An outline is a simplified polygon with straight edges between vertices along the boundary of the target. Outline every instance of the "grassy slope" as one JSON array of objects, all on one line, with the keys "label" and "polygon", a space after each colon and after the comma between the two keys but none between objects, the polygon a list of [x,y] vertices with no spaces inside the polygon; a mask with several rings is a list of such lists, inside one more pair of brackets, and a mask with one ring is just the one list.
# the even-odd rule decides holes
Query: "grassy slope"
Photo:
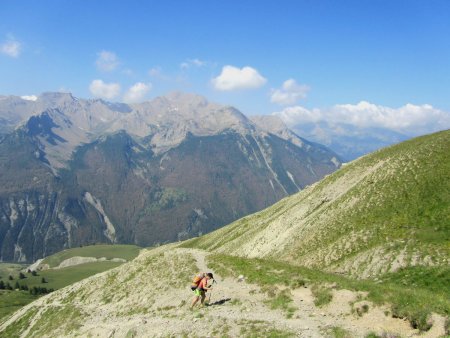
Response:
[{"label": "grassy slope", "polygon": [[[0,279],[14,287],[17,281],[21,286],[26,285],[30,288],[35,287],[44,287],[48,289],[59,289],[101,272],[114,268],[122,264],[118,262],[102,261],[104,262],[98,262],[82,264],[61,269],[39,271],[36,277],[29,273],[25,273],[26,278],[19,279],[20,270],[25,269],[26,265],[5,263],[0,263]],[[140,248],[133,245],[97,245],[71,249],[60,252],[46,258],[45,262],[51,266],[57,266],[65,259],[76,256],[89,257],[106,257],[107,259],[116,258],[122,258],[128,261],[132,260],[138,255]],[[5,291],[0,294],[0,319],[4,317],[37,298],[38,297],[30,295],[28,291]],[[11,282],[8,278],[9,274],[14,277]],[[47,283],[42,283],[42,278],[46,279]]]},{"label": "grassy slope", "polygon": [[86,246],[77,248],[68,249],[57,253],[48,257],[43,260],[42,264],[49,264],[50,267],[54,267],[58,266],[61,262],[69,258],[77,256],[84,257],[92,257],[99,258],[104,257],[108,259],[117,258],[122,258],[129,261],[135,258],[138,254],[141,248],[137,246],[133,245],[94,245],[90,246]]},{"label": "grassy slope", "polygon": [[315,185],[260,212],[237,221],[208,235],[188,241],[184,246],[200,248],[217,252],[236,254],[242,256],[276,258],[302,265],[349,273],[361,277],[379,275],[401,266],[418,265],[449,265],[450,250],[450,130],[414,139],[376,152],[351,163]]},{"label": "grassy slope", "polygon": [[12,291],[0,290],[0,320],[5,317],[31,302],[39,297],[31,295],[27,292],[21,291]]},{"label": "grassy slope", "polygon": [[[126,318],[135,314],[154,315],[159,308],[155,310],[153,304],[160,302],[161,293],[167,294],[176,293],[175,299],[182,300],[186,293],[186,283],[191,280],[193,271],[198,271],[194,258],[190,255],[172,252],[170,245],[144,252],[131,262],[119,268],[108,271],[101,277],[83,281],[74,285],[69,289],[60,290],[50,294],[46,301],[38,300],[35,304],[31,304],[25,315],[13,323],[0,333],[7,336],[11,333],[18,336],[32,324],[32,317],[36,315],[36,309],[43,307],[42,302],[44,302],[46,309],[42,317],[38,317],[32,329],[32,336],[36,337],[49,336],[67,336],[80,326],[84,320],[95,313],[104,311],[110,306],[114,309],[113,314],[119,318]],[[166,304],[160,303],[161,308]]]}]

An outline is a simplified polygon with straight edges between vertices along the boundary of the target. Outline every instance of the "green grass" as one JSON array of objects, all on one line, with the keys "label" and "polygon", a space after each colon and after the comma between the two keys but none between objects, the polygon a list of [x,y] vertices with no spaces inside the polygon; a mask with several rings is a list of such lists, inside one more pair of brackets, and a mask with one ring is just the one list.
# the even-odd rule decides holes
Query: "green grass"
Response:
[{"label": "green grass", "polygon": [[[124,263],[110,262],[96,262],[94,263],[88,263],[55,270],[47,270],[38,272],[38,276],[33,276],[29,273],[25,273],[26,277],[25,279],[18,279],[18,273],[14,277],[14,281],[4,280],[4,282],[9,282],[13,287],[17,281],[20,285],[27,285],[29,289],[35,286],[42,287],[49,289],[59,289],[93,275],[113,268]],[[39,297],[30,295],[28,291],[5,291],[0,293],[0,320],[10,314]],[[49,283],[41,283],[42,277],[46,279]]]},{"label": "green grass", "polygon": [[436,267],[430,267],[416,266],[401,269],[394,273],[389,273],[379,277],[382,281],[399,285],[403,285],[409,287],[416,287],[429,290],[439,294],[446,295],[450,295],[450,267],[446,266]]},{"label": "green grass", "polygon": [[81,322],[84,316],[77,307],[72,305],[68,306],[56,306],[48,307],[34,325],[32,331],[34,336],[38,337],[49,336],[55,336],[55,332],[59,332],[58,336],[66,336],[75,330],[81,327]]},{"label": "green grass", "polygon": [[133,245],[116,245],[100,244],[98,245],[94,245],[68,249],[57,253],[48,257],[43,260],[42,264],[47,264],[51,267],[55,267],[65,260],[69,258],[78,256],[83,257],[91,257],[100,258],[105,257],[106,259],[121,258],[130,261],[136,257],[141,249],[140,247]]},{"label": "green grass", "polygon": [[[103,261],[103,262],[86,263],[61,269],[37,271],[37,276],[34,276],[30,273],[25,273],[26,279],[19,279],[19,274],[20,270],[26,268],[26,265],[4,263],[0,264],[0,277],[5,283],[9,282],[11,286],[15,287],[16,281],[21,286],[25,285],[29,288],[35,287],[44,287],[48,289],[59,289],[101,272],[114,268],[122,264],[118,262]],[[138,255],[140,248],[132,245],[96,245],[85,247],[70,249],[61,252],[48,257],[43,261],[51,266],[57,266],[64,260],[74,256],[91,257],[99,258],[104,257],[108,259],[117,258],[122,258],[130,261]],[[25,305],[38,298],[25,291],[9,291],[1,294],[0,315],[0,319],[5,317]],[[13,276],[14,280],[10,281],[8,278],[9,274]],[[46,279],[46,283],[42,283],[42,278]]]},{"label": "green grass", "polygon": [[8,276],[10,275],[15,276],[19,274],[20,270],[24,269],[27,265],[23,264],[11,263],[0,263],[0,279],[1,279],[5,282],[9,281],[8,280]]},{"label": "green grass", "polygon": [[30,323],[31,319],[38,311],[37,307],[32,307],[34,308],[29,309],[25,315],[21,317],[21,318],[10,325],[7,326],[2,332],[2,337],[14,338],[18,338],[20,337],[22,332],[29,328]]},{"label": "green grass", "polygon": [[295,313],[296,309],[293,305],[293,300],[289,290],[285,289],[280,291],[281,290],[271,291],[274,293],[268,292],[270,299],[266,302],[272,310],[277,309],[282,310],[285,314],[287,318],[292,318],[294,313]]},{"label": "green grass", "polygon": [[[38,271],[36,276],[34,276],[30,273],[25,273],[26,277],[25,279],[19,279],[15,276],[14,284],[17,280],[20,285],[26,285],[29,287],[38,286],[48,288],[59,289],[79,281],[95,274],[96,274],[116,267],[124,263],[103,261],[105,262],[99,262],[87,263],[69,267],[60,269]],[[46,279],[47,283],[41,283],[42,278]]]},{"label": "green grass", "polygon": [[38,298],[37,296],[32,296],[29,292],[25,291],[12,291],[0,290],[0,320],[11,314],[17,310]]},{"label": "green grass", "polygon": [[330,303],[332,299],[332,294],[330,289],[324,286],[320,285],[314,285],[311,289],[311,291],[315,299],[314,300],[314,304],[319,307],[326,305]]},{"label": "green grass", "polygon": [[340,327],[335,327],[331,328],[330,332],[333,338],[352,338],[352,335],[346,330]]},{"label": "green grass", "polygon": [[376,304],[390,304],[392,315],[408,319],[412,326],[422,330],[428,329],[426,320],[432,311],[446,316],[450,316],[450,294],[445,289],[441,292],[434,292],[448,275],[435,273],[436,279],[431,279],[432,285],[415,286],[399,284],[394,275],[390,275],[391,281],[377,282],[370,280],[356,280],[333,274],[296,266],[283,262],[259,259],[250,259],[233,256],[210,254],[208,258],[208,265],[223,276],[231,276],[236,277],[241,274],[245,275],[247,282],[263,286],[277,286],[282,285],[289,289],[292,280],[301,280],[306,281],[306,285],[320,287],[332,283],[336,284],[337,288],[367,292],[369,300]]}]

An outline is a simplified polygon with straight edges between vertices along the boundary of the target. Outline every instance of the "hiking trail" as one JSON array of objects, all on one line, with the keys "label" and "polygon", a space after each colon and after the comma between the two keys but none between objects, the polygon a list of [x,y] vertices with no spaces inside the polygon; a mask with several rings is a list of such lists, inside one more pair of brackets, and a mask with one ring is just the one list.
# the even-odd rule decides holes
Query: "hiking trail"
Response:
[{"label": "hiking trail", "polygon": [[[296,337],[310,338],[333,337],[331,330],[336,327],[350,331],[355,338],[364,337],[371,331],[388,333],[387,337],[414,337],[433,338],[443,335],[444,319],[438,316],[434,318],[435,322],[431,330],[423,334],[411,328],[407,321],[393,318],[384,314],[385,307],[379,307],[369,304],[369,311],[361,316],[352,312],[351,302],[357,302],[358,293],[346,290],[333,290],[333,299],[329,305],[319,308],[314,305],[314,298],[309,286],[297,288],[289,291],[293,301],[291,305],[296,308],[291,319],[281,309],[270,309],[270,297],[257,285],[233,278],[223,278],[218,271],[214,271],[206,265],[208,252],[196,249],[177,248],[173,245],[165,248],[155,248],[140,255],[136,260],[116,269],[90,277],[80,282],[43,297],[21,309],[0,325],[0,333],[8,325],[24,317],[29,309],[36,309],[36,313],[31,319],[26,329],[18,337],[48,337],[59,336],[70,337],[81,336],[119,338],[126,337],[213,337],[278,336],[289,333]],[[193,295],[190,286],[191,280],[179,281],[183,287],[172,286],[173,280],[150,279],[156,273],[163,273],[163,276],[170,276],[169,271],[184,268],[179,264],[185,260],[195,261],[197,270],[192,272],[192,277],[198,272],[212,272],[217,282],[207,294],[207,298],[211,297],[209,306],[189,310]],[[55,331],[39,332],[41,319],[47,311],[63,309],[78,307],[87,315],[80,318],[76,327],[62,332]],[[158,262],[152,269],[159,268],[159,272],[146,269],[146,262]],[[115,293],[121,297],[109,301],[104,297],[109,297]],[[119,289],[119,285],[125,287],[125,294]],[[113,285],[113,289],[107,289],[108,283]],[[116,280],[110,279],[113,274]]]}]

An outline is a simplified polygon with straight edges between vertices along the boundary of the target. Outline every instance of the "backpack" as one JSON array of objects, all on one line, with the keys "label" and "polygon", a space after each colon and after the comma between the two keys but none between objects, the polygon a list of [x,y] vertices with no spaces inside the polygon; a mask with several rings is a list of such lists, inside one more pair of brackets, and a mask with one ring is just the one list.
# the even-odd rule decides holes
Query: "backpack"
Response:
[{"label": "backpack", "polygon": [[197,289],[198,286],[200,282],[206,275],[205,273],[198,273],[193,279],[191,285],[191,289],[193,290]]}]

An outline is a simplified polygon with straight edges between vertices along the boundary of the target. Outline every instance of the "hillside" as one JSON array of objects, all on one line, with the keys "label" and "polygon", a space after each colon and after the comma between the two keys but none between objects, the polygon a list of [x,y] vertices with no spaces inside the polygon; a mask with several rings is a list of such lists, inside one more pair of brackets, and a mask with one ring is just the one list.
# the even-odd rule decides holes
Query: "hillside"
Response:
[{"label": "hillside", "polygon": [[410,266],[448,266],[450,262],[450,173],[450,130],[414,139],[373,153],[351,163],[314,185],[260,212],[237,221],[230,225],[210,234],[190,241],[186,245],[214,252],[231,254],[245,257],[274,258],[300,265],[348,274],[358,278],[376,276]]},{"label": "hillside", "polygon": [[[271,337],[368,337],[373,338],[406,336],[411,337],[434,338],[442,336],[445,332],[445,318],[438,314],[429,315],[431,311],[443,314],[450,309],[449,300],[419,288],[411,289],[389,283],[382,285],[368,281],[360,283],[341,277],[271,261],[246,259],[220,255],[212,255],[200,250],[178,248],[172,244],[149,250],[143,250],[137,259],[118,268],[96,275],[43,297],[17,311],[11,316],[0,322],[0,334],[9,337],[74,337],[78,336],[121,337]],[[210,294],[208,307],[189,310],[192,293],[189,289],[189,283],[195,271],[213,271],[217,283]]]},{"label": "hillside", "polygon": [[[47,289],[42,293],[45,294],[49,290],[56,290],[77,282],[88,277],[96,274],[119,266],[126,262],[133,260],[139,253],[141,248],[131,245],[95,245],[69,249],[65,250],[38,261],[30,266],[20,264],[0,263],[0,281],[4,286],[8,284],[14,288],[17,286],[22,290],[8,290],[0,288],[0,319],[38,298],[40,294],[31,294],[30,290],[35,287]],[[22,279],[18,276],[21,272],[23,273]],[[36,271],[32,275],[31,271]]]},{"label": "hillside", "polygon": [[[0,334],[13,337],[90,336],[125,337],[169,336],[272,337],[353,337],[357,338],[405,337],[438,338],[450,334],[450,303],[448,251],[449,165],[448,155],[450,130],[412,140],[359,159],[302,192],[281,201],[272,207],[204,236],[183,242],[142,251],[136,259],[115,269],[91,277],[46,296],[24,307],[0,323]],[[192,295],[188,284],[196,271],[213,271],[218,283],[210,294],[210,306],[192,311],[188,308]],[[347,242],[346,250],[337,248]],[[334,249],[334,256],[325,255]],[[321,269],[340,273],[325,272]]]},{"label": "hillside", "polygon": [[11,96],[0,99],[0,122],[6,131],[0,139],[0,261],[31,262],[65,249],[95,243],[153,245],[188,239],[212,231],[241,217],[262,209],[318,180],[339,168],[340,162],[336,155],[324,147],[309,142],[289,131],[282,123],[275,129],[253,122],[235,108],[212,103],[199,95],[175,93],[139,104],[131,105],[112,103],[100,100],[83,100],[66,93],[44,93],[33,101]]}]

